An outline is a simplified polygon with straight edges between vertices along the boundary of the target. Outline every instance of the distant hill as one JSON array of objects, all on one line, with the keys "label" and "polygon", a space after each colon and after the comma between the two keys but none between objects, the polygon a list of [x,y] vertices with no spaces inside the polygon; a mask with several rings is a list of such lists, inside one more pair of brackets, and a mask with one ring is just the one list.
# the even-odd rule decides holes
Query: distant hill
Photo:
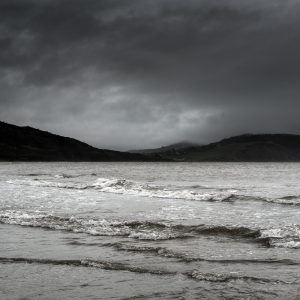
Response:
[{"label": "distant hill", "polygon": [[98,149],[75,139],[57,135],[30,127],[22,127],[0,122],[0,161],[180,161],[203,162],[205,161],[224,162],[300,162],[300,135],[282,134],[249,134],[229,138],[203,146],[195,144],[184,142],[179,143],[154,149],[135,150],[130,153],[108,150]]},{"label": "distant hill", "polygon": [[146,156],[141,154],[137,154],[115,151],[98,149],[72,138],[65,137],[57,135],[44,131],[29,127],[21,127],[1,122],[0,123],[0,161],[145,161],[162,160],[160,156],[156,155],[150,156]]},{"label": "distant hill", "polygon": [[152,154],[155,153],[161,153],[173,151],[181,150],[195,146],[199,146],[199,144],[188,142],[179,142],[181,143],[172,144],[167,146],[163,146],[159,148],[148,149],[136,150],[131,150],[128,152],[133,153]]},{"label": "distant hill", "polygon": [[244,135],[233,137],[203,146],[193,146],[180,149],[168,151],[154,152],[160,154],[163,158],[179,161],[193,161],[236,162],[300,162],[300,135],[282,134],[247,134]]}]

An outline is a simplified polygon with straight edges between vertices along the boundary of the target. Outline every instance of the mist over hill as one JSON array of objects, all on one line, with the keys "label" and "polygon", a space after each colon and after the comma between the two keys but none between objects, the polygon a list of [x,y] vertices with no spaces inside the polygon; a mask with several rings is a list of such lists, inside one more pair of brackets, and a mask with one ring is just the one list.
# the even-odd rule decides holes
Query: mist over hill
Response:
[{"label": "mist over hill", "polygon": [[198,144],[190,142],[180,142],[178,143],[173,144],[165,146],[164,146],[157,148],[148,149],[134,150],[129,150],[129,152],[134,153],[150,154],[153,153],[161,153],[173,151],[181,150],[195,146],[199,146]]},{"label": "mist over hill", "polygon": [[[254,162],[287,162],[300,161],[300,135],[284,134],[247,134],[225,139],[218,142],[202,146],[192,145],[186,144],[186,146],[177,148],[169,146],[169,150],[165,151],[168,147],[152,149],[151,154],[155,153],[167,159],[171,159],[177,161],[203,161]],[[140,153],[147,153],[147,151],[140,151]]]}]

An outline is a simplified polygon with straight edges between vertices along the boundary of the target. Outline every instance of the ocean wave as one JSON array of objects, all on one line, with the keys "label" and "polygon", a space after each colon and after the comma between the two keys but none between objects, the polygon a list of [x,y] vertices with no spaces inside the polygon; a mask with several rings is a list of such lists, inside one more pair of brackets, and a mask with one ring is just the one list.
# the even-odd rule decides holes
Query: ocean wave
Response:
[{"label": "ocean wave", "polygon": [[267,199],[268,202],[272,202],[272,203],[288,205],[300,206],[300,196],[293,195],[289,195],[287,196],[286,196],[274,199]]},{"label": "ocean wave", "polygon": [[82,177],[91,176],[93,177],[98,175],[96,173],[84,174],[69,174],[63,173],[61,174],[56,174],[52,177],[57,178],[73,178]]},{"label": "ocean wave", "polygon": [[207,193],[200,192],[190,189],[172,189],[161,186],[152,185],[139,183],[134,181],[130,181],[123,179],[116,179],[98,178],[94,185],[96,189],[102,192],[137,195],[145,197],[154,197],[161,198],[180,199],[200,201],[229,201],[236,191],[231,189],[221,192],[213,192]]},{"label": "ocean wave", "polygon": [[91,173],[73,174],[62,173],[58,174],[44,173],[40,173],[36,172],[38,173],[27,173],[19,174],[16,176],[29,177],[34,177],[47,176],[51,178],[51,177],[56,178],[75,178],[80,177],[91,176],[93,177],[98,175],[95,173]]},{"label": "ocean wave", "polygon": [[[185,186],[164,186],[142,183],[136,181],[132,181],[124,179],[119,179],[99,178],[93,182],[89,183],[72,182],[43,180],[36,178],[32,180],[28,179],[20,180],[9,180],[6,182],[10,184],[42,187],[46,187],[67,189],[82,190],[93,189],[105,193],[121,194],[145,197],[156,198],[179,199],[193,201],[225,202],[246,201],[256,201],[284,205],[300,206],[300,197],[297,195],[290,195],[278,198],[272,198],[238,194],[238,189],[230,188],[210,188],[199,185]],[[82,175],[58,174],[54,176],[57,179],[68,179],[77,177]],[[94,177],[97,174],[92,173]]]},{"label": "ocean wave", "polygon": [[270,282],[277,283],[283,283],[288,284],[290,283],[279,280],[276,280],[257,277],[251,276],[246,276],[232,273],[228,274],[220,273],[206,273],[196,270],[189,273],[186,273],[187,276],[195,280],[200,281],[221,282],[227,282],[239,280],[246,281],[250,281],[260,283],[272,283]]},{"label": "ocean wave", "polygon": [[27,174],[23,174],[20,176],[28,176],[33,177],[42,176],[46,176],[50,174],[44,173],[29,173]]},{"label": "ocean wave", "polygon": [[211,226],[201,225],[172,225],[167,223],[144,221],[123,221],[92,218],[61,217],[42,213],[34,213],[10,210],[7,210],[0,213],[0,221],[1,223],[49,229],[71,231],[79,233],[86,233],[91,235],[108,236],[125,236],[131,238],[142,240],[163,240],[194,237],[198,235],[225,236],[235,238],[255,238],[259,236],[259,231],[240,227]]},{"label": "ocean wave", "polygon": [[[95,244],[95,246],[107,246],[112,247],[118,251],[132,252],[143,253],[148,253],[157,256],[170,258],[174,258],[186,263],[199,262],[205,261],[206,262],[220,264],[263,264],[296,265],[300,265],[299,261],[288,259],[266,259],[268,258],[262,259],[211,259],[200,257],[190,257],[183,253],[173,251],[164,247],[146,246],[133,245],[116,242],[116,243]],[[81,243],[77,241],[73,244],[78,245],[85,245],[85,243]],[[89,246],[92,244],[88,244]]]},{"label": "ocean wave", "polygon": [[69,182],[70,183],[63,182],[59,182],[44,180],[35,179],[33,180],[8,180],[7,183],[15,185],[33,186],[36,187],[44,187],[59,188],[66,189],[83,190],[95,187],[92,185],[88,185],[79,183],[75,183]]},{"label": "ocean wave", "polygon": [[300,225],[294,224],[295,225],[286,226],[282,228],[269,229],[261,230],[261,237],[264,238],[268,238],[269,240],[270,246],[276,247],[289,248],[300,249]]},{"label": "ocean wave", "polygon": [[159,276],[184,276],[190,279],[199,281],[222,282],[237,281],[235,280],[251,281],[261,283],[283,283],[287,284],[289,283],[279,280],[269,279],[265,278],[241,275],[232,273],[227,274],[225,273],[206,273],[195,270],[187,272],[179,272],[159,269],[155,269],[146,267],[139,267],[131,265],[118,262],[110,261],[97,260],[85,259],[50,259],[36,258],[14,257],[0,257],[0,263],[6,264],[13,263],[41,264],[59,266],[84,267],[97,268],[105,270],[116,271],[125,271],[134,273],[145,274],[149,274]]},{"label": "ocean wave", "polygon": [[97,236],[122,236],[134,239],[145,240],[160,240],[179,239],[196,237],[200,235],[203,236],[225,237],[259,243],[268,247],[273,247],[300,248],[300,225],[295,225],[287,226],[277,229],[253,229],[244,227],[228,226],[191,225],[174,224],[136,220],[132,221],[109,220],[90,217],[86,218],[66,217],[51,215],[43,213],[29,212],[10,210],[0,211],[0,223],[42,228],[56,230],[71,231],[77,233],[83,233]]},{"label": "ocean wave", "polygon": [[53,176],[56,178],[75,178],[81,176],[79,175],[74,175],[68,174],[62,173],[64,174],[57,174]]},{"label": "ocean wave", "polygon": [[251,201],[260,202],[264,202],[272,204],[286,205],[293,206],[300,206],[300,197],[293,196],[289,196],[277,198],[263,197],[247,195],[235,194],[233,195],[232,195],[230,199],[232,202],[237,201],[246,201],[250,202]]},{"label": "ocean wave", "polygon": [[43,180],[8,180],[7,183],[11,184],[22,185],[59,188],[79,190],[94,189],[100,192],[118,194],[123,194],[146,197],[190,200],[197,201],[220,201],[231,202],[236,191],[231,189],[213,192],[201,192],[190,189],[172,189],[161,186],[157,186],[148,184],[144,184],[133,181],[129,181],[124,179],[115,179],[99,178],[93,183],[89,184],[85,184],[73,182],[59,182]]},{"label": "ocean wave", "polygon": [[117,262],[106,261],[86,259],[69,260],[61,259],[63,260],[51,259],[32,258],[12,257],[0,257],[0,263],[22,263],[37,264],[58,265],[79,267],[87,267],[98,268],[106,270],[119,271],[127,271],[137,273],[146,273],[156,275],[176,275],[177,273],[164,270],[158,270],[138,267],[132,266]]}]

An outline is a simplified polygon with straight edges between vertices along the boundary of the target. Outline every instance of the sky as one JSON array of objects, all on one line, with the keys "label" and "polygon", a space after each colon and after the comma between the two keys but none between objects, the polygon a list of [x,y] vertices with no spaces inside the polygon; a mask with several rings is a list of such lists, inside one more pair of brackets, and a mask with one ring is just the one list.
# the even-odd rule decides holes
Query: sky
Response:
[{"label": "sky", "polygon": [[31,126],[65,136],[73,137],[98,147],[123,150],[131,149],[152,148],[182,141],[190,141],[204,144],[227,137],[247,133],[289,133],[300,134],[300,0],[108,0],[0,0],[0,120],[22,126]]}]

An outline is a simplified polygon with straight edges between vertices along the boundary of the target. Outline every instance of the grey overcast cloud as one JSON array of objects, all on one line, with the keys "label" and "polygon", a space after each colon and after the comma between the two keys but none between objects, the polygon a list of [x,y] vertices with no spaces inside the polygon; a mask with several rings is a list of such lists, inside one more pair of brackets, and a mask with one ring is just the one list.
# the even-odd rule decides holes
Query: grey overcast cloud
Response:
[{"label": "grey overcast cloud", "polygon": [[19,125],[27,125],[82,140],[98,147],[124,150],[138,148],[155,147],[185,140],[204,143],[243,133],[300,133],[300,0],[93,0],[0,0],[0,120]]}]

